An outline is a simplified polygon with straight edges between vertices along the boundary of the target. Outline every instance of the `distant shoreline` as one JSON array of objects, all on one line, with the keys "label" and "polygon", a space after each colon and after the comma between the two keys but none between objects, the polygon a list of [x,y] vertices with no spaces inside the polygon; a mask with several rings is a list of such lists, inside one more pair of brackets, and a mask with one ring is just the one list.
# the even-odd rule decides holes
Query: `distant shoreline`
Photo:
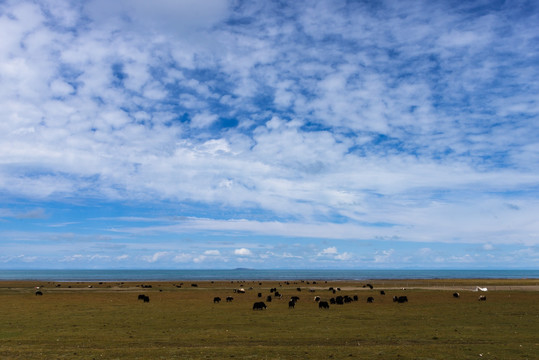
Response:
[{"label": "distant shoreline", "polygon": [[[120,292],[139,291],[143,289],[147,291],[194,291],[200,288],[228,289],[232,290],[241,287],[248,290],[267,288],[300,288],[304,291],[323,291],[331,287],[336,287],[350,291],[373,291],[397,289],[402,290],[421,290],[469,291],[477,292],[479,287],[491,291],[539,291],[539,279],[382,279],[361,281],[355,280],[295,280],[291,281],[273,280],[222,280],[216,281],[208,280],[186,279],[174,281],[169,280],[159,281],[59,281],[35,280],[0,280],[0,292],[16,290],[23,291],[29,291],[39,287],[49,292],[67,292],[80,291],[103,292]],[[367,284],[374,286],[371,289]]]}]

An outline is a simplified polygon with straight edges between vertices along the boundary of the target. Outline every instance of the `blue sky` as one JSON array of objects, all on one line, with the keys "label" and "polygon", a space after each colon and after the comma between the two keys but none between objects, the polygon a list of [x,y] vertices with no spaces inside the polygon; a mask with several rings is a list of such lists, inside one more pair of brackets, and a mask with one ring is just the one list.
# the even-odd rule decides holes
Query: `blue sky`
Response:
[{"label": "blue sky", "polygon": [[287,1],[165,0],[0,1],[0,167],[0,268],[311,268],[376,269],[421,268],[442,269],[539,268],[539,7],[535,1]]}]

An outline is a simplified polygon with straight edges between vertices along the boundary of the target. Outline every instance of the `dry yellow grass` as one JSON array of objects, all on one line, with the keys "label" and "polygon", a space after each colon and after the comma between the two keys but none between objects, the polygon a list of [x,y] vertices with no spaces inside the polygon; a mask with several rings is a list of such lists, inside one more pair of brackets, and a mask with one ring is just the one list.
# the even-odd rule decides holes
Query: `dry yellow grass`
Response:
[{"label": "dry yellow grass", "polygon": [[[0,359],[299,359],[329,359],[358,358],[383,359],[535,359],[539,351],[539,294],[536,280],[431,280],[373,281],[374,289],[364,288],[360,282],[281,282],[267,281],[229,282],[197,282],[198,287],[192,287],[190,281],[144,283],[152,288],[140,288],[141,283],[63,283],[31,282],[0,282]],[[359,301],[341,305],[331,305],[330,310],[320,310],[313,299],[316,294],[326,300],[337,295],[358,295]],[[252,311],[252,303],[266,298],[273,286],[283,294],[283,299],[271,301],[265,311]],[[485,303],[477,300],[480,293],[468,291],[477,285],[489,287]],[[397,304],[392,301],[392,295],[408,295],[409,303]],[[295,295],[301,297],[294,309],[288,309],[288,299]],[[136,299],[139,293],[150,296],[149,304]],[[44,296],[34,296],[34,286],[40,286]],[[455,299],[451,294],[458,288],[462,297]],[[247,290],[245,294],[234,293],[241,285]],[[328,287],[341,288],[336,294],[327,291]],[[368,296],[376,298],[373,304],[365,303]],[[215,296],[223,298],[219,304],[212,303]],[[225,300],[228,295],[235,299],[228,304]],[[378,292],[383,289],[387,292],[385,297]]]}]

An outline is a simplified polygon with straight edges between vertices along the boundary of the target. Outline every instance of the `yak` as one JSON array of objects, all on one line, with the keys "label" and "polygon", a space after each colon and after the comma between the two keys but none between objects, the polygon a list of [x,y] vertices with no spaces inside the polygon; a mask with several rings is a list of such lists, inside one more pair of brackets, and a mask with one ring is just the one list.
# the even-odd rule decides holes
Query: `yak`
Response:
[{"label": "yak", "polygon": [[219,303],[221,300],[221,298],[219,297],[214,297],[213,302],[215,303]]},{"label": "yak", "polygon": [[149,296],[147,296],[142,294],[138,296],[138,300],[143,300],[144,303],[149,303],[150,299]]},{"label": "yak", "polygon": [[290,300],[288,304],[288,307],[293,309],[295,307],[295,303],[297,303],[293,300]]},{"label": "yak", "polygon": [[255,302],[253,305],[253,310],[263,310],[267,308],[267,307],[264,302]]},{"label": "yak", "polygon": [[394,296],[393,298],[393,302],[402,303],[408,302],[407,296],[398,296],[400,297]]},{"label": "yak", "polygon": [[461,295],[457,292],[453,293],[453,295],[454,298],[459,298],[460,296]]},{"label": "yak", "polygon": [[367,299],[367,303],[373,303],[374,302],[374,298],[372,297],[368,297]]},{"label": "yak", "polygon": [[233,301],[233,297],[229,296],[226,298],[226,302],[230,302]]},{"label": "yak", "polygon": [[329,305],[327,301],[320,301],[319,304],[319,309],[329,309]]}]

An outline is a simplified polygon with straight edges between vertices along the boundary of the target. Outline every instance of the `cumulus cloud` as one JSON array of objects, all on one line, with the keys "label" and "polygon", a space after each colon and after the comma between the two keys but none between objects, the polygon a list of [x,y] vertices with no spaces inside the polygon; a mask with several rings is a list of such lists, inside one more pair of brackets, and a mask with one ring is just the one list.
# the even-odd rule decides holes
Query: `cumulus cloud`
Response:
[{"label": "cumulus cloud", "polygon": [[252,254],[251,250],[250,250],[246,248],[241,248],[239,249],[235,249],[234,252],[235,255],[244,256],[251,256]]}]

